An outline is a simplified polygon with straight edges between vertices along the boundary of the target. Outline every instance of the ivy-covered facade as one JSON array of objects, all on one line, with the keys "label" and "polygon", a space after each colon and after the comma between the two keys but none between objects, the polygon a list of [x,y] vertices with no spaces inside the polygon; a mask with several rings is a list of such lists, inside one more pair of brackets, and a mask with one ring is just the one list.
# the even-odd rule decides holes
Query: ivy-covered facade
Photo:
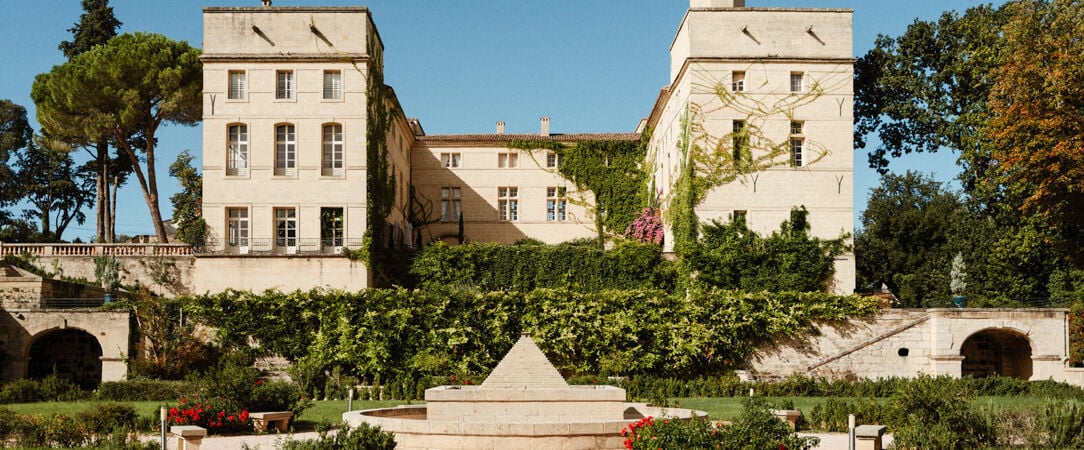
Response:
[{"label": "ivy-covered facade", "polygon": [[[205,8],[204,204],[202,213],[209,227],[208,254],[196,272],[196,290],[334,287],[349,289],[386,285],[402,267],[396,257],[438,240],[446,243],[595,240],[600,243],[623,233],[644,210],[659,211],[666,230],[663,247],[680,255],[684,246],[696,245],[699,223],[741,213],[754,231],[774,229],[794,207],[807,207],[814,235],[828,239],[849,235],[853,218],[851,147],[851,11],[843,10],[747,8],[732,0],[693,0],[674,42],[671,79],[647,119],[628,133],[563,133],[551,131],[549,118],[542,117],[538,134],[506,134],[500,121],[492,134],[426,135],[419,120],[407,117],[383,75],[383,44],[366,7],[257,7]],[[835,291],[846,292],[854,287],[852,255],[837,261]],[[243,287],[221,279],[221,270],[245,270]]]}]

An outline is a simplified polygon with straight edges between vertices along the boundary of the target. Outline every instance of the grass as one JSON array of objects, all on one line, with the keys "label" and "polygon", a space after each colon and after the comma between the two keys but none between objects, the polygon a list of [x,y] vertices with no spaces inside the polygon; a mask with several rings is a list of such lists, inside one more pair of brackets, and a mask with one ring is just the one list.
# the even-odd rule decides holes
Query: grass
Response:
[{"label": "grass", "polygon": [[[670,399],[671,406],[678,406],[707,412],[711,418],[718,420],[732,420],[740,414],[742,406],[742,397],[723,397],[719,398],[676,398]],[[296,428],[302,430],[310,430],[321,424],[328,425],[338,425],[341,421],[342,413],[347,411],[347,400],[325,400],[315,402],[301,414],[297,421]],[[4,404],[0,406],[22,414],[59,414],[72,415],[105,402],[95,401],[79,401],[75,402],[51,402],[16,404]],[[984,396],[973,399],[972,404],[977,407],[995,410],[1016,409],[1033,409],[1042,407],[1058,400],[1036,397],[1001,397]],[[808,416],[814,406],[824,403],[827,397],[768,397],[769,402],[792,401],[795,407]],[[155,418],[161,406],[173,406],[170,402],[144,401],[142,402],[126,402],[134,407],[139,416]],[[355,410],[393,407],[409,403],[404,401],[365,401],[355,400],[353,406]]]},{"label": "grass", "polygon": [[[62,414],[70,416],[103,403],[119,403],[89,400],[84,401],[24,403],[16,404],[0,404],[0,408],[8,409],[20,414],[33,415],[39,415]],[[302,412],[297,421],[299,429],[312,429],[318,424],[338,425],[341,421],[342,413],[346,411],[348,406],[348,401],[343,400],[314,401],[311,406]],[[157,422],[159,408],[163,406],[176,406],[171,402],[147,401],[139,402],[118,402],[133,406],[139,416],[150,418]],[[353,405],[355,410],[393,407],[409,403],[404,401],[366,401],[354,400]]]}]

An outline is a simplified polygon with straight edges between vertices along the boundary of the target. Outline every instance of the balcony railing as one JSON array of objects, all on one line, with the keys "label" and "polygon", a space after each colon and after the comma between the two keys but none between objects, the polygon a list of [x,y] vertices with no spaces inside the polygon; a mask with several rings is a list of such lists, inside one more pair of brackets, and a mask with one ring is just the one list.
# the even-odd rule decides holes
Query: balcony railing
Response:
[{"label": "balcony railing", "polygon": [[106,244],[102,243],[82,244],[16,244],[0,242],[0,257],[11,255],[16,256],[26,254],[39,257],[62,256],[189,256],[193,254],[191,246],[187,244]]},{"label": "balcony railing", "polygon": [[341,254],[344,248],[355,249],[362,248],[363,239],[336,239],[332,240],[310,239],[294,239],[290,241],[283,241],[268,239],[246,239],[230,242],[210,238],[204,246],[193,246],[186,244],[104,244],[100,243],[86,244],[16,244],[0,242],[0,257],[10,255],[17,256],[25,254],[37,257],[73,257],[126,256],[138,257],[151,256],[245,255],[265,256],[270,255],[332,255]]},{"label": "balcony railing", "polygon": [[207,244],[195,253],[199,255],[283,255],[287,256],[296,255],[332,255],[341,254],[344,248],[357,249],[363,245],[363,239],[338,239],[332,240],[310,239],[301,239],[283,240],[268,238],[261,239],[247,238],[228,241],[224,241],[215,239],[209,240]]}]

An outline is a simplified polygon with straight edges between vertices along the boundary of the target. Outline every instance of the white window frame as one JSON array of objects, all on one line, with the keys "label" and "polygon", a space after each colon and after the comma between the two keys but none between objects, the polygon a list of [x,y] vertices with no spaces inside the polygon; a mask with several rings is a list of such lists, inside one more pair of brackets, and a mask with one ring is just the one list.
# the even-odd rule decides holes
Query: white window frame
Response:
[{"label": "white window frame", "polygon": [[442,167],[447,168],[459,168],[461,165],[461,161],[462,157],[461,153],[441,153],[440,155]]},{"label": "white window frame", "polygon": [[296,90],[295,73],[293,70],[278,70],[276,73],[276,91],[275,98],[278,100],[290,100],[294,99]]},{"label": "white window frame", "polygon": [[559,168],[561,164],[563,159],[561,154],[549,150],[546,154],[546,168]]},{"label": "white window frame", "polygon": [[296,126],[289,123],[275,125],[275,165],[274,174],[277,176],[296,176],[296,171],[297,145]]},{"label": "white window frame", "polygon": [[297,209],[292,207],[273,208],[275,231],[275,247],[279,249],[283,249],[288,253],[296,253],[298,240],[298,230]]},{"label": "white window frame", "polygon": [[748,136],[743,134],[746,124],[744,120],[734,120],[732,124],[732,155],[735,160],[738,160],[748,147]]},{"label": "white window frame", "polygon": [[343,93],[342,70],[325,70],[323,73],[323,85],[322,98],[325,100],[343,100]]},{"label": "white window frame", "polygon": [[506,186],[504,187],[498,187],[498,205],[499,215],[498,220],[502,222],[517,222],[519,217],[518,212],[518,187],[512,186]]},{"label": "white window frame", "polygon": [[804,73],[800,72],[791,72],[790,77],[790,92],[804,92]]},{"label": "white window frame", "polygon": [[249,212],[248,208],[226,208],[227,228],[227,244],[230,249],[239,253],[247,254],[250,246],[250,231]]},{"label": "white window frame", "polygon": [[791,159],[791,163],[793,167],[803,167],[803,155],[804,139],[799,137],[793,137],[790,139]]},{"label": "white window frame", "polygon": [[462,187],[454,186],[441,187],[441,222],[455,222],[459,221],[462,213],[461,199],[462,195]]},{"label": "white window frame", "polygon": [[343,176],[343,172],[344,142],[342,125],[337,123],[329,123],[322,126],[322,176]]},{"label": "white window frame", "polygon": [[732,74],[731,92],[745,92],[745,79],[746,73],[743,71],[733,71]]},{"label": "white window frame", "polygon": [[502,152],[498,154],[498,168],[518,168],[518,152]]},{"label": "white window frame", "polygon": [[[320,212],[321,247],[332,248],[335,253],[339,253],[345,240],[345,210],[341,207],[321,207]],[[325,219],[325,213],[332,213],[338,211],[337,217],[333,217],[329,226]],[[324,235],[324,231],[330,231],[331,235],[329,236]]]},{"label": "white window frame", "polygon": [[567,220],[567,208],[566,187],[546,187],[547,197],[546,207],[547,221],[553,222],[554,221],[562,222]]},{"label": "white window frame", "polygon": [[248,171],[249,149],[249,143],[247,125],[242,123],[235,123],[227,126],[227,162],[226,175],[231,176],[242,176],[247,175]]},{"label": "white window frame", "polygon": [[228,75],[227,100],[247,100],[247,73],[243,70],[229,70]]}]

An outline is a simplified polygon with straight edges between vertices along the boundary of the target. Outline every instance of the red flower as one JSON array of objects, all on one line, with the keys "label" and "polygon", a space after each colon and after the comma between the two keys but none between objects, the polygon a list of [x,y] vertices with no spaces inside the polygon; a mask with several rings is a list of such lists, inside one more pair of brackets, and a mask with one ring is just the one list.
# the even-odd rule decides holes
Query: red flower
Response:
[{"label": "red flower", "polygon": [[231,422],[235,420],[235,416],[233,415],[229,415],[227,420]]},{"label": "red flower", "polygon": [[247,410],[243,410],[240,414],[240,420],[243,422],[247,422],[249,419],[249,413]]}]

